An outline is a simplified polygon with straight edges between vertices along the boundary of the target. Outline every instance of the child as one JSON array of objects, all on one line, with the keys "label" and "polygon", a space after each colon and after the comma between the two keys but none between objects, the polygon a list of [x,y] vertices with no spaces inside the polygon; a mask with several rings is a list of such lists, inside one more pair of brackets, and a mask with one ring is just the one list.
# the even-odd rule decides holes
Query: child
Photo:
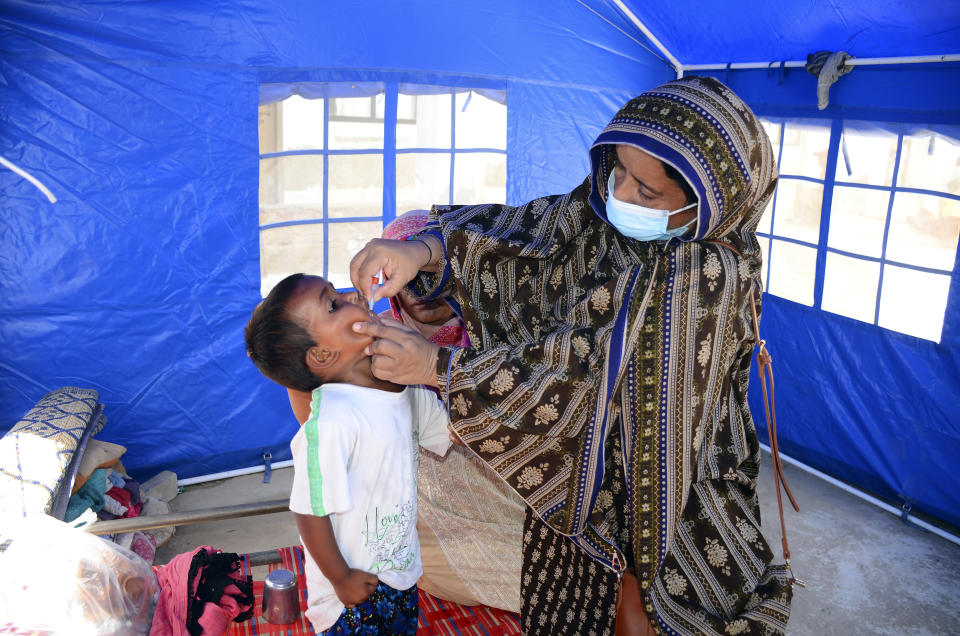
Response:
[{"label": "child", "polygon": [[263,374],[283,386],[301,391],[312,391],[311,414],[290,443],[295,467],[290,503],[306,553],[308,604],[306,615],[317,631],[330,634],[415,634],[418,614],[416,582],[422,572],[416,528],[417,443],[441,455],[449,449],[447,417],[435,395],[422,387],[406,387],[379,380],[372,374],[370,359],[363,351],[372,339],[352,331],[352,324],[370,320],[367,310],[336,291],[332,285],[321,277],[295,274],[281,281],[255,309],[245,331],[248,354]]}]

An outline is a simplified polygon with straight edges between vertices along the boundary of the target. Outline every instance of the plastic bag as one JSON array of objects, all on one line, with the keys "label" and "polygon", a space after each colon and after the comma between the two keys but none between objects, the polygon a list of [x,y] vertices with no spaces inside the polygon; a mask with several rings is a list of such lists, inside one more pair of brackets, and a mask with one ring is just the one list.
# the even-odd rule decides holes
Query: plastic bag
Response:
[{"label": "plastic bag", "polygon": [[159,592],[158,583],[150,565],[133,552],[47,516],[37,516],[20,519],[4,518],[0,531],[0,633],[85,636],[90,635],[141,636],[149,632]]}]

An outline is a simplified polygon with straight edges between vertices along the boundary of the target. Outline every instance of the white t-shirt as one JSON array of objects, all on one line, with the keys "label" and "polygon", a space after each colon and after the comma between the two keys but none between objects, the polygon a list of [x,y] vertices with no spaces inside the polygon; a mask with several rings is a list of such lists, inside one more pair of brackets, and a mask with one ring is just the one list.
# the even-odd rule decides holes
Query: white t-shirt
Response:
[{"label": "white t-shirt", "polygon": [[[310,416],[290,442],[295,469],[289,509],[299,514],[329,516],[339,549],[348,566],[376,574],[383,583],[400,591],[415,585],[422,573],[417,532],[417,444],[442,456],[450,447],[447,415],[435,394],[420,386],[409,386],[397,393],[340,383],[328,383],[313,391]],[[313,559],[305,552],[308,601],[306,615],[318,633],[332,626],[345,608]]]}]

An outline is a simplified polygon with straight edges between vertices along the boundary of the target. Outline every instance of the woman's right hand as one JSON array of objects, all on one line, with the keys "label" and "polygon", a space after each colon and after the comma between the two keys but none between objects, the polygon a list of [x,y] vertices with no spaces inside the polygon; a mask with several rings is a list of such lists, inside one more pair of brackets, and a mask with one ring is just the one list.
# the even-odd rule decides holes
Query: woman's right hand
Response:
[{"label": "woman's right hand", "polygon": [[352,567],[343,578],[333,583],[334,589],[339,599],[348,609],[365,601],[375,590],[378,584],[378,576]]},{"label": "woman's right hand", "polygon": [[431,250],[422,241],[405,241],[385,239],[373,239],[352,258],[350,265],[351,280],[355,288],[366,294],[371,287],[371,281],[382,269],[385,279],[383,285],[377,289],[369,300],[375,302],[381,298],[396,296],[417,274],[420,270],[429,265]]}]

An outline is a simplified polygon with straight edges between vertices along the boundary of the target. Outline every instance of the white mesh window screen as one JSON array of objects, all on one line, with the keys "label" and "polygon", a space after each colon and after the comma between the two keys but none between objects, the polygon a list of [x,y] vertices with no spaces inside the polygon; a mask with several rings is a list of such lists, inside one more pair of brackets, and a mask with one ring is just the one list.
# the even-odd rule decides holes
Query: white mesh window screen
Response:
[{"label": "white mesh window screen", "polygon": [[458,153],[456,159],[454,181],[453,204],[469,204],[481,202],[504,203],[506,196],[506,155],[493,153]]},{"label": "white mesh window screen", "polygon": [[830,215],[828,247],[860,255],[880,258],[883,250],[883,242],[890,192],[847,187],[838,184],[834,189]]},{"label": "white mesh window screen", "polygon": [[455,111],[456,121],[456,149],[479,148],[506,149],[506,131],[507,127],[506,106],[476,92],[462,92],[457,94]]},{"label": "white mesh window screen", "polygon": [[824,278],[822,308],[827,311],[870,323],[874,321],[876,309],[876,301],[880,270],[880,263],[876,261],[860,259],[828,251]]},{"label": "white mesh window screen", "polygon": [[782,134],[782,151],[779,165],[780,175],[793,175],[823,180],[825,174],[830,136],[830,123],[814,120],[786,121]]},{"label": "white mesh window screen", "polygon": [[[370,239],[379,236],[385,223],[406,210],[428,207],[432,204],[502,202],[506,200],[506,99],[503,90],[471,90],[462,88],[380,83],[333,84],[311,83],[270,84],[266,99],[281,99],[259,107],[260,178],[259,197],[261,292],[264,296],[282,278],[297,271],[324,275],[337,287],[349,287],[348,265],[351,257]],[[395,126],[395,134],[387,134],[387,125]]]},{"label": "white mesh window screen", "polygon": [[430,202],[445,203],[450,200],[450,168],[451,158],[450,153],[413,153],[409,154],[397,154],[397,215],[412,209],[424,208]]},{"label": "white mesh window screen", "polygon": [[349,154],[347,155],[332,155],[328,157],[329,172],[328,189],[328,217],[335,218],[382,217],[383,179],[383,154]]},{"label": "white mesh window screen", "polygon": [[400,93],[398,99],[397,142],[397,149],[415,148],[428,149],[450,149],[451,143],[452,92],[448,92],[440,94],[412,95]]},{"label": "white mesh window screen", "polygon": [[813,306],[817,252],[815,248],[786,241],[778,240],[774,238],[771,242],[768,267],[770,271],[769,293],[809,306]]},{"label": "white mesh window screen", "polygon": [[824,177],[830,138],[830,125],[814,120],[776,122],[764,120],[763,124],[778,159],[780,177],[776,194],[763,215],[757,229],[764,256],[763,276],[766,291],[778,296],[810,306],[814,305],[815,295],[817,253],[821,223],[821,211],[823,207]]},{"label": "white mesh window screen", "polygon": [[[812,306],[818,303],[823,310],[929,340],[939,341],[960,231],[960,139],[955,129],[931,131],[908,126],[870,122],[843,122],[838,125],[839,135],[830,146],[830,123],[764,121],[778,157],[781,176],[774,204],[766,211],[757,229],[765,260],[764,275],[769,293]],[[830,147],[835,148],[835,169],[826,174]],[[817,272],[817,253],[826,253],[820,261],[823,272]],[[828,220],[825,234],[820,229],[823,213]],[[822,200],[825,190],[833,192],[829,201]]]},{"label": "white mesh window screen", "polygon": [[879,326],[929,340],[940,341],[950,281],[949,275],[920,271],[888,264],[884,268],[884,273],[878,317]]}]

